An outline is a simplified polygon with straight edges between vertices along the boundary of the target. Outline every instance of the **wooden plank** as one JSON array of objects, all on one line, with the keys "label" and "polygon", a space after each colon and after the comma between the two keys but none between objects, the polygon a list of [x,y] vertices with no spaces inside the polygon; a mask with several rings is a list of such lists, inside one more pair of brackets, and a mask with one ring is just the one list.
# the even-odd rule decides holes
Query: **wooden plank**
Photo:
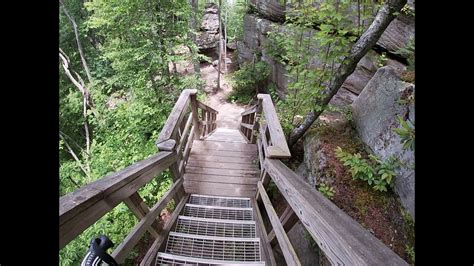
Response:
[{"label": "wooden plank", "polygon": [[[280,221],[284,228],[285,232],[289,232],[293,227],[299,220],[297,215],[296,215],[291,207],[288,204],[285,210],[280,217]],[[274,230],[271,230],[269,234],[268,233],[268,238],[270,242],[272,247],[274,247],[277,243],[277,239],[276,239]]]},{"label": "wooden plank", "polygon": [[[155,176],[171,165],[177,158],[176,153],[166,152],[161,152],[145,160],[136,163],[118,172],[105,177],[90,184],[72,193],[66,195],[60,198],[60,211],[59,215],[60,225],[59,231],[60,237],[60,248],[63,247],[83,231],[105,214],[134,193],[142,186],[147,183]],[[82,195],[81,191],[88,192]]]},{"label": "wooden plank", "polygon": [[232,184],[251,184],[256,185],[259,180],[258,178],[239,177],[235,176],[227,176],[215,175],[197,174],[191,173],[187,173],[183,175],[186,181],[207,182],[217,183]]},{"label": "wooden plank", "polygon": [[[228,162],[237,163],[245,163],[243,164],[253,163],[251,159],[250,161],[249,158],[229,157],[222,157],[210,155],[191,155],[189,158],[189,160],[200,161],[212,161],[222,163]],[[255,163],[257,163],[256,161],[255,159]]]},{"label": "wooden plank", "polygon": [[205,110],[208,112],[212,112],[218,114],[218,111],[203,103],[199,101],[197,101],[197,104],[198,108]]},{"label": "wooden plank", "polygon": [[195,139],[200,139],[201,132],[200,131],[199,122],[199,118],[197,104],[196,94],[194,94],[190,96],[191,102],[191,108],[193,123],[195,129],[194,133],[195,135]]},{"label": "wooden plank", "polygon": [[139,223],[135,225],[131,231],[112,253],[112,257],[120,264],[123,264],[126,258],[135,245],[136,245],[143,235],[151,225],[156,219],[160,213],[166,206],[171,199],[178,191],[182,187],[183,179],[181,178],[173,184],[169,190],[165,194],[140,221]]},{"label": "wooden plank", "polygon": [[145,255],[143,259],[140,263],[140,266],[144,266],[155,265],[155,260],[157,253],[162,247],[164,243],[166,243],[170,230],[177,220],[178,217],[189,198],[189,194],[186,194],[176,206],[175,210],[173,211],[172,215],[169,220],[164,226],[159,238],[155,239],[152,245]]},{"label": "wooden plank", "polygon": [[192,122],[192,116],[191,114],[188,118],[184,128],[183,133],[181,137],[178,145],[176,150],[179,151],[181,151],[182,148],[187,142],[190,131],[190,129]]},{"label": "wooden plank", "polygon": [[160,143],[157,143],[156,145],[159,151],[173,151],[175,150],[176,142],[174,139],[168,139],[170,140],[166,140]]},{"label": "wooden plank", "polygon": [[278,149],[274,151],[279,153],[273,154],[267,154],[267,157],[272,156],[268,158],[288,158],[292,156],[289,149],[281,126],[274,106],[272,102],[271,97],[267,94],[258,94],[257,97],[258,99],[262,99],[262,107],[265,118],[270,134],[272,145],[278,147]]},{"label": "wooden plank", "polygon": [[184,183],[185,191],[188,193],[208,195],[223,196],[251,197],[254,197],[257,189],[255,185],[239,184],[226,184],[206,182],[187,181],[187,179]]},{"label": "wooden plank", "polygon": [[270,221],[275,232],[280,247],[283,253],[287,265],[301,265],[301,264],[287,235],[275,211],[261,182],[259,180],[258,187],[258,192],[260,195],[263,202]]},{"label": "wooden plank", "polygon": [[234,151],[214,150],[210,150],[193,147],[193,148],[190,153],[192,155],[207,155],[212,154],[213,156],[230,157],[248,158],[249,160],[253,160],[257,158],[257,154],[254,152],[249,152],[251,153],[245,152]]},{"label": "wooden plank", "polygon": [[263,152],[263,148],[260,138],[257,138],[258,155],[259,159],[260,170],[263,171],[264,167],[263,169],[264,157]]},{"label": "wooden plank", "polygon": [[227,143],[217,142],[207,141],[195,140],[193,144],[193,146],[203,149],[214,150],[238,151],[245,152],[254,152],[256,155],[257,149],[257,148],[255,144],[249,144],[231,143]]},{"label": "wooden plank", "polygon": [[[132,213],[140,220],[150,211],[148,207],[143,201],[143,200],[138,193],[139,192],[136,192],[133,194],[128,198],[124,200],[124,202]],[[155,238],[157,238],[161,229],[159,223],[159,221],[155,219],[155,220],[152,224],[149,229],[150,234]]]},{"label": "wooden plank", "polygon": [[304,181],[304,179],[293,172],[280,161],[272,159],[266,159],[264,163],[265,168],[286,200],[307,230],[312,236],[323,251],[332,264],[353,265],[409,265],[395,253],[353,219],[320,193]]},{"label": "wooden plank", "polygon": [[243,116],[253,113],[257,111],[257,105],[253,105],[253,106],[241,113],[241,116]]},{"label": "wooden plank", "polygon": [[185,173],[183,171],[188,159],[190,153],[192,149],[192,147],[193,141],[195,137],[194,130],[197,127],[193,126],[191,129],[190,134],[190,136],[186,144],[184,151],[183,158],[180,163],[179,165],[179,169],[181,173]]},{"label": "wooden plank", "polygon": [[243,127],[244,127],[248,129],[253,130],[253,126],[255,125],[252,124],[243,123],[239,124]]},{"label": "wooden plank", "polygon": [[260,210],[256,201],[253,197],[251,201],[252,206],[256,223],[256,228],[257,232],[259,235],[261,240],[260,242],[261,250],[263,253],[264,260],[266,264],[271,266],[273,265],[277,265],[274,256],[272,248],[270,245],[270,242],[267,235],[261,214]]},{"label": "wooden plank", "polygon": [[157,146],[160,143],[165,141],[169,139],[173,139],[173,135],[176,131],[181,122],[181,118],[183,117],[189,102],[190,102],[190,96],[197,93],[197,89],[184,89],[181,93],[166,122],[160,133],[158,138],[156,142]]},{"label": "wooden plank", "polygon": [[251,177],[258,178],[259,171],[255,169],[226,169],[210,168],[200,167],[186,166],[186,173],[204,174],[211,175],[230,176],[234,176]]},{"label": "wooden plank", "polygon": [[248,170],[255,170],[260,171],[260,169],[258,169],[257,165],[249,163],[247,164],[240,164],[225,162],[221,163],[208,161],[189,161],[186,166],[194,167],[213,168],[224,169],[228,169],[241,170],[239,169]]}]

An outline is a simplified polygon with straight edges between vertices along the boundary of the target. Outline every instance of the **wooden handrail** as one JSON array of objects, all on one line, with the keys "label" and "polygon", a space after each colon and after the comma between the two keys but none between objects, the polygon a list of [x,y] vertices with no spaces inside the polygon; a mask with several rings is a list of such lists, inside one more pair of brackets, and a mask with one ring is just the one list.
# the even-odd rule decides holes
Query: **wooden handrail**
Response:
[{"label": "wooden handrail", "polygon": [[[264,170],[271,178],[289,205],[302,223],[332,264],[343,265],[408,265],[405,261],[338,207],[319,192],[315,190],[299,176],[277,159],[265,159],[264,164]],[[274,231],[278,239],[279,231]]]},{"label": "wooden handrail", "polygon": [[[60,248],[62,248],[100,218],[123,201],[137,218],[139,222],[113,252],[113,257],[122,264],[131,250],[147,230],[157,239],[147,254],[147,260],[150,264],[150,251],[161,246],[178,215],[189,195],[184,193],[183,180],[184,169],[192,146],[193,140],[209,134],[216,129],[216,123],[217,111],[210,107],[200,102],[196,98],[197,90],[186,90],[182,92],[164,126],[156,142],[159,152],[122,170],[102,178],[60,198],[60,209],[59,213],[60,227]],[[170,170],[174,183],[168,192],[150,209],[136,191],[166,169]],[[162,228],[160,227],[157,219],[160,212],[167,204],[173,198],[178,205],[173,213],[171,221]]]},{"label": "wooden handrail", "polygon": [[[264,238],[273,246],[277,239],[288,264],[299,264],[298,260],[286,236],[286,232],[299,220],[305,227],[332,264],[343,265],[408,265],[405,261],[343,211],[304,181],[304,178],[299,176],[281,162],[279,158],[287,158],[291,156],[271,98],[268,94],[258,94],[258,103],[242,113],[242,119],[239,130],[249,143],[257,143],[261,172],[255,199],[263,203],[273,228]],[[274,182],[288,204],[285,214],[278,219],[264,189],[271,179]]]},{"label": "wooden handrail", "polygon": [[[266,94],[258,94],[257,98],[259,102],[242,113],[242,121],[240,125],[240,130],[243,136],[251,143],[255,143],[255,139],[256,131],[259,131],[259,135],[268,134],[268,137],[264,138],[265,140],[264,146],[265,152],[265,157],[270,158],[287,158],[292,157],[288,146],[274,106],[270,95]],[[259,130],[259,126],[265,125],[265,131]],[[261,114],[262,119],[259,118]]]},{"label": "wooden handrail", "polygon": [[60,248],[63,247],[100,218],[120,203],[131,196],[141,187],[150,181],[157,175],[174,163],[177,159],[176,153],[166,152],[161,152],[149,158],[136,163],[116,173],[114,173],[87,185],[79,189],[60,198],[60,205],[59,218],[60,224],[59,228],[60,240]]}]

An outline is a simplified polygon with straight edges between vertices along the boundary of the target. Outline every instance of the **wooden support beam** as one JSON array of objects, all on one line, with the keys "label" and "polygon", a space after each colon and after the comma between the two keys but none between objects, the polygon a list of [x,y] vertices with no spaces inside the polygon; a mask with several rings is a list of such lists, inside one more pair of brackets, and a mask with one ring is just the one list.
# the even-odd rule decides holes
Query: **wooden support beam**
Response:
[{"label": "wooden support beam", "polygon": [[59,228],[60,242],[60,249],[109,211],[129,197],[141,187],[176,161],[177,157],[176,153],[166,152],[161,152],[149,158],[136,163],[118,172],[107,176],[81,188],[60,198],[60,205],[59,216],[60,224]]},{"label": "wooden support beam", "polygon": [[193,123],[195,129],[194,131],[195,137],[196,139],[200,139],[201,134],[199,124],[199,118],[197,102],[196,95],[194,94],[195,95],[191,95],[191,107]]},{"label": "wooden support beam", "polygon": [[268,238],[261,214],[260,210],[257,203],[255,199],[252,198],[251,201],[252,207],[254,211],[254,215],[256,222],[256,230],[260,237],[261,251],[263,252],[264,258],[266,265],[272,266],[273,265],[277,265],[274,256],[272,248],[270,245],[270,242]]},{"label": "wooden support beam", "polygon": [[[296,215],[291,207],[288,204],[286,208],[280,217],[280,221],[284,228],[285,232],[289,232],[293,227],[299,220],[297,215]],[[272,247],[274,247],[277,243],[277,239],[276,239],[274,230],[271,230],[268,236],[270,242]]]},{"label": "wooden support beam", "polygon": [[281,223],[275,211],[261,182],[259,180],[258,185],[258,192],[260,195],[263,202],[270,221],[275,232],[280,247],[282,251],[286,261],[287,265],[301,265],[296,253]]},{"label": "wooden support beam", "polygon": [[179,179],[178,181],[174,183],[170,189],[153,207],[140,221],[139,223],[135,225],[131,231],[113,252],[112,256],[119,264],[123,264],[125,260],[129,253],[132,249],[138,242],[146,231],[156,219],[160,213],[166,206],[171,199],[182,187],[183,179]]},{"label": "wooden support beam", "polygon": [[144,257],[139,266],[144,266],[155,265],[155,261],[156,257],[158,251],[161,250],[168,237],[170,231],[173,225],[176,221],[178,217],[186,203],[189,197],[189,194],[186,194],[176,206],[175,210],[173,212],[171,217],[164,227],[161,233],[159,238],[155,239],[152,245]]},{"label": "wooden support beam", "polygon": [[[124,202],[132,213],[140,220],[148,214],[150,210],[138,193],[139,192],[136,192],[133,194],[128,198],[124,200]],[[149,231],[151,234],[155,239],[159,236],[159,232],[161,229],[160,225],[158,220],[155,220],[149,229]]]}]

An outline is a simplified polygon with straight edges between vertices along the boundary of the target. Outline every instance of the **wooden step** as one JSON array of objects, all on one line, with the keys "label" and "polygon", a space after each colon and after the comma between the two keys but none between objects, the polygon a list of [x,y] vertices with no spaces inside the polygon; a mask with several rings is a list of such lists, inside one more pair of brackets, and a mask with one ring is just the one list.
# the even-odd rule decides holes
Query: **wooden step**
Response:
[{"label": "wooden step", "polygon": [[236,143],[229,143],[212,141],[200,140],[194,140],[192,149],[214,150],[231,151],[235,151],[249,153],[257,154],[257,148],[256,144]]},{"label": "wooden step", "polygon": [[189,180],[185,180],[183,184],[185,189],[186,193],[204,194],[216,196],[225,196],[248,197],[255,197],[257,189],[257,186],[254,184],[239,184],[227,183],[201,182],[193,181]]}]

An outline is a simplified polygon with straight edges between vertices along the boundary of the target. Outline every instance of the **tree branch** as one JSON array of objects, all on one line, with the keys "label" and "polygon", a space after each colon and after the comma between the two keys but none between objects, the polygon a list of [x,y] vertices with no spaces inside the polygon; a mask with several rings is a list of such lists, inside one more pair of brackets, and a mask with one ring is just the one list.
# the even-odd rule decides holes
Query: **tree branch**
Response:
[{"label": "tree branch", "polygon": [[324,97],[315,99],[315,107],[319,107],[318,110],[309,112],[301,125],[293,129],[289,138],[289,146],[292,147],[304,134],[325,109],[330,101],[338,91],[348,76],[353,73],[358,63],[367,52],[373,47],[390,23],[396,16],[396,12],[400,12],[403,6],[406,4],[407,0],[387,0],[381,7],[373,21],[367,30],[362,35],[352,48],[350,53],[342,62],[336,74],[331,81]]},{"label": "tree branch", "polygon": [[60,137],[64,142],[69,152],[75,160],[79,165],[79,166],[86,176],[90,179],[90,174],[86,169],[70,146],[66,140],[62,135],[60,131],[59,135]]}]

